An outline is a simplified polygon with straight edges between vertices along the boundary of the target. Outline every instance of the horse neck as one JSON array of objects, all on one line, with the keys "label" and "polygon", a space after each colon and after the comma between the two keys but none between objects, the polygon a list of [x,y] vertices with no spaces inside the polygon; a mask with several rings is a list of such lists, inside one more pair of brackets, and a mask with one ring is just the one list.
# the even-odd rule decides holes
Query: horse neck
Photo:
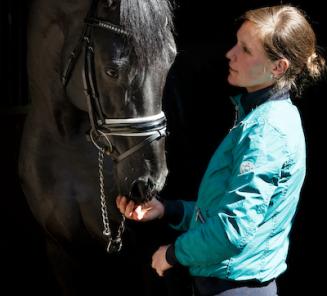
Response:
[{"label": "horse neck", "polygon": [[[73,107],[66,96],[61,80],[62,63],[67,59],[67,55],[79,39],[83,26],[83,20],[89,8],[91,0],[77,0],[68,2],[64,0],[37,0],[31,3],[29,14],[27,68],[28,70],[30,95],[32,103],[33,116],[37,121],[42,122],[41,126],[59,135],[66,135],[76,130],[76,117],[80,117],[80,111]],[[72,40],[68,46],[66,40]]]}]

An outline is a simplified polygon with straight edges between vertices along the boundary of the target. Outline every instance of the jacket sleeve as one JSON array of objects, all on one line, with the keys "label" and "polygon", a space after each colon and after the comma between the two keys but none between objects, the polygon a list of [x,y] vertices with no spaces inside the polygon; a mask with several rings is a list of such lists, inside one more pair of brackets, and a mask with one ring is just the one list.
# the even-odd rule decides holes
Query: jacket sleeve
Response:
[{"label": "jacket sleeve", "polygon": [[193,201],[189,201],[179,200],[180,204],[181,203],[183,210],[183,214],[178,224],[170,223],[170,226],[174,229],[180,231],[186,231],[190,228],[189,227],[191,221],[195,206],[195,202]]},{"label": "jacket sleeve", "polygon": [[264,124],[256,124],[249,128],[243,127],[242,135],[238,140],[232,152],[233,159],[232,166],[232,171],[225,194],[217,207],[206,218],[205,223],[201,224],[178,237],[175,243],[175,254],[178,261],[185,266],[204,265],[220,262],[240,253],[255,234],[258,227],[263,220],[271,199],[278,185],[282,167],[287,154],[283,137],[275,128],[266,123]]}]

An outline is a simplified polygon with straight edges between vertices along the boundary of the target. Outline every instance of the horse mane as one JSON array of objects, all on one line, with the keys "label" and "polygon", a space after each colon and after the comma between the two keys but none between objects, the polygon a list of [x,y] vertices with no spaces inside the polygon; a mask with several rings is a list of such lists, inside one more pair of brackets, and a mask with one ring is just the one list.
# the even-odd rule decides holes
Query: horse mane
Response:
[{"label": "horse mane", "polygon": [[121,0],[120,11],[120,21],[125,30],[129,32],[131,36],[130,40],[132,48],[134,49],[138,64],[147,66],[152,64],[157,58],[162,56],[166,57],[168,54],[168,46],[171,41],[174,30],[173,22],[172,5],[169,0]]}]

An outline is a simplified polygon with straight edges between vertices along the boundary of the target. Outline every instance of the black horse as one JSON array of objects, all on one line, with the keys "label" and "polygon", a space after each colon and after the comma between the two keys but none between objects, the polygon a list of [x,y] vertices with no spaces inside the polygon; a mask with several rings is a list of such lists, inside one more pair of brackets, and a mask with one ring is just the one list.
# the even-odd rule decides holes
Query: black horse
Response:
[{"label": "black horse", "polygon": [[[120,277],[110,278],[102,271],[113,269],[121,264],[122,256],[115,261],[116,252],[121,249],[124,220],[116,208],[115,199],[118,194],[123,194],[140,203],[152,198],[162,189],[167,173],[164,142],[166,123],[161,101],[167,73],[175,58],[176,50],[173,37],[172,10],[168,0],[33,0],[30,5],[28,28],[28,54],[27,58],[29,89],[32,105],[25,123],[21,146],[19,169],[23,190],[33,214],[46,233],[48,250],[58,279],[67,295],[86,294],[86,284],[97,269],[101,269],[103,284],[111,290]],[[83,269],[79,276],[75,263],[87,258],[94,264],[91,270]],[[95,259],[102,250],[112,254],[106,256],[110,262]],[[125,291],[132,291],[130,286],[118,287],[120,295]],[[93,295],[96,287],[89,285]],[[103,262],[111,264],[100,268]],[[81,274],[85,274],[84,279],[78,278]]]}]

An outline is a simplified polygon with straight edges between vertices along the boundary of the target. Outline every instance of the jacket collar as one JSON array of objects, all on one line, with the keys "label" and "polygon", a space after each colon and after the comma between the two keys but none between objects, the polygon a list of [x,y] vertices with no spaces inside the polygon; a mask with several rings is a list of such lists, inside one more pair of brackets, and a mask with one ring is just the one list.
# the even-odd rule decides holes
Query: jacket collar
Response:
[{"label": "jacket collar", "polygon": [[258,106],[268,101],[277,100],[284,100],[290,98],[289,88],[284,88],[279,90],[275,90],[272,85],[268,87],[251,93],[246,93],[240,94],[236,96],[231,97],[231,99],[236,108],[237,111],[241,113],[241,117],[245,116]]},{"label": "jacket collar", "polygon": [[240,103],[244,111],[245,116],[258,106],[268,101],[277,100],[281,100],[288,99],[289,97],[289,89],[285,88],[279,90],[275,90],[272,85],[263,89],[250,93],[245,93],[241,95],[240,99]]}]

